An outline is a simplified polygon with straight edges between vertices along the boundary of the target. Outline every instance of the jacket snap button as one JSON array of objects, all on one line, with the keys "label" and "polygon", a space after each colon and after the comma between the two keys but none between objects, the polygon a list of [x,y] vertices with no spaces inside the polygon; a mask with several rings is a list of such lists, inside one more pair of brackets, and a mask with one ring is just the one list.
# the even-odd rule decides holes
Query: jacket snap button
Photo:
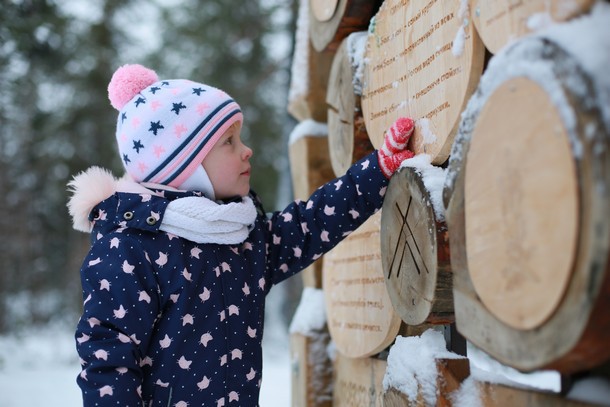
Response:
[{"label": "jacket snap button", "polygon": [[127,212],[125,212],[123,216],[125,220],[129,220],[133,219],[134,214],[132,213],[134,212],[129,211]]},{"label": "jacket snap button", "polygon": [[151,216],[146,219],[147,224],[152,226],[156,224],[157,221],[156,220],[154,217]]}]

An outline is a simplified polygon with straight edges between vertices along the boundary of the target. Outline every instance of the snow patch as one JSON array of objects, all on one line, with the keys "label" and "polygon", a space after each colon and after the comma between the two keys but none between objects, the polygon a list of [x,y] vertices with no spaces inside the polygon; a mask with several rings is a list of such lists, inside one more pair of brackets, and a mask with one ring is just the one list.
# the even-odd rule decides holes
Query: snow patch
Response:
[{"label": "snow patch", "polygon": [[325,328],[327,321],[323,290],[310,287],[304,287],[300,302],[296,310],[289,328],[290,334],[298,333],[309,337],[317,335],[317,333]]},{"label": "snow patch", "polygon": [[307,136],[328,137],[328,128],[327,124],[323,123],[317,122],[311,119],[306,119],[301,122],[295,126],[289,137],[288,145],[291,145],[301,138]]},{"label": "snow patch", "polygon": [[417,400],[418,393],[420,389],[426,406],[436,405],[437,395],[437,378],[438,374],[435,359],[460,359],[464,357],[451,352],[447,351],[444,337],[441,332],[429,329],[420,336],[406,337],[398,336],[394,344],[390,349],[387,361],[387,367],[383,382],[383,387],[386,392],[390,388],[398,389],[413,401]]},{"label": "snow patch", "polygon": [[443,203],[442,196],[447,170],[431,164],[431,157],[427,154],[420,154],[406,160],[401,163],[401,167],[407,167],[414,168],[421,177],[425,187],[429,195],[436,216],[439,221],[444,221],[445,217],[445,209]]},{"label": "snow patch", "polygon": [[367,40],[368,38],[368,32],[353,32],[347,38],[347,47],[349,59],[353,73],[353,85],[355,94],[361,96],[363,89],[363,82],[364,70],[366,63],[365,57]]}]

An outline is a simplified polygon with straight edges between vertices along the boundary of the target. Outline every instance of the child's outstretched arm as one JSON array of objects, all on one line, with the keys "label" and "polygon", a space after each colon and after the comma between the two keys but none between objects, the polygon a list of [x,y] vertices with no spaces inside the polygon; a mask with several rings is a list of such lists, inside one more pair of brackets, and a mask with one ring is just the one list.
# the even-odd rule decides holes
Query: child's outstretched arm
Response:
[{"label": "child's outstretched arm", "polygon": [[[255,230],[251,233],[266,233],[264,237],[248,237],[254,240],[261,239],[267,243],[267,278],[276,283],[303,269],[332,248],[363,223],[382,206],[388,180],[405,159],[413,157],[414,153],[407,149],[407,143],[413,131],[413,120],[406,118],[400,118],[386,132],[383,146],[380,150],[372,153],[353,165],[346,174],[322,186],[305,202],[295,201],[282,211],[274,213],[263,228],[263,232]],[[200,237],[202,230],[206,230],[205,222],[193,215],[194,210],[185,211],[179,206],[170,204],[165,211],[160,229],[164,230],[163,222],[166,215],[174,210],[174,215],[192,220],[185,223],[186,227],[175,233],[180,236],[198,243],[205,243]],[[197,199],[206,199],[191,197],[174,200],[174,203],[189,198],[189,203],[198,207]]]},{"label": "child's outstretched arm", "polygon": [[270,220],[269,252],[267,269],[274,284],[306,267],[332,248],[363,223],[382,206],[389,178],[405,159],[413,157],[414,153],[407,149],[407,143],[413,131],[413,120],[406,118],[400,118],[386,131],[383,147],[378,151],[370,154],[352,166],[345,175],[322,186],[305,202],[296,201],[280,212],[275,213]]}]

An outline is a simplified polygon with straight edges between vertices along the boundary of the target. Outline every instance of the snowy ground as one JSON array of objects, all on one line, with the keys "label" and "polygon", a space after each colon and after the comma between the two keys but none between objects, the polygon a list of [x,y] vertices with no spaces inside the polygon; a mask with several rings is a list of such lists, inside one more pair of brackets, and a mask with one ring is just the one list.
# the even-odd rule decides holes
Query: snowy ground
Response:
[{"label": "snowy ground", "polygon": [[[33,330],[29,332],[0,338],[0,407],[27,407],[36,406],[63,407],[82,406],[80,391],[75,380],[80,368],[76,354],[72,332],[66,328],[48,328]],[[276,335],[264,344],[265,349],[264,376],[261,393],[261,407],[282,407],[290,405],[290,364],[288,339],[278,340]]]},{"label": "snowy ground", "polygon": [[[7,336],[0,336],[0,407],[31,407],[36,406],[59,407],[82,407],[81,392],[75,381],[80,369],[74,341],[74,332],[76,320],[71,322],[27,330]],[[263,378],[260,400],[260,407],[285,407],[291,405],[291,372],[288,328],[280,316],[285,293],[280,289],[273,289],[267,298],[267,315],[263,342],[264,356]]]},{"label": "snowy ground", "polygon": [[[80,368],[75,352],[72,332],[66,328],[56,327],[32,330],[23,334],[0,337],[0,407],[28,407],[35,406],[64,407],[81,406],[81,396],[75,380]],[[264,342],[265,354],[264,376],[261,393],[260,407],[285,407],[291,404],[291,378],[288,336],[285,330],[277,327],[270,331]],[[482,370],[494,371],[494,379],[488,381],[510,383],[517,385],[521,383],[544,389],[558,391],[558,376],[552,372],[542,372],[528,375],[524,375],[502,365],[472,348],[469,351],[478,365],[472,373],[480,379],[489,379],[490,375]],[[605,379],[592,379],[577,386],[571,393],[571,398],[601,405],[610,405],[610,383]],[[472,404],[457,403],[463,405]]]}]

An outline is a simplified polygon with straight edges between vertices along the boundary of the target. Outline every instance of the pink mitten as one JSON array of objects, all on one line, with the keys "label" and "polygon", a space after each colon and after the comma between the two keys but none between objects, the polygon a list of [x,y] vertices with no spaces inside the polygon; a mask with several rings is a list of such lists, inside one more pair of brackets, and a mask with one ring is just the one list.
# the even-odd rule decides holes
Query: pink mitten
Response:
[{"label": "pink mitten", "polygon": [[409,139],[413,132],[414,126],[414,122],[411,118],[401,117],[395,121],[392,125],[386,132],[384,136],[384,142],[382,146],[378,151],[379,164],[384,175],[389,179],[404,160],[413,157],[414,153],[406,148]]},{"label": "pink mitten", "polygon": [[390,156],[384,156],[380,150],[378,153],[379,157],[379,161],[381,169],[384,175],[389,179],[400,166],[403,161],[410,158],[414,156],[413,152],[409,150],[405,150]]}]

